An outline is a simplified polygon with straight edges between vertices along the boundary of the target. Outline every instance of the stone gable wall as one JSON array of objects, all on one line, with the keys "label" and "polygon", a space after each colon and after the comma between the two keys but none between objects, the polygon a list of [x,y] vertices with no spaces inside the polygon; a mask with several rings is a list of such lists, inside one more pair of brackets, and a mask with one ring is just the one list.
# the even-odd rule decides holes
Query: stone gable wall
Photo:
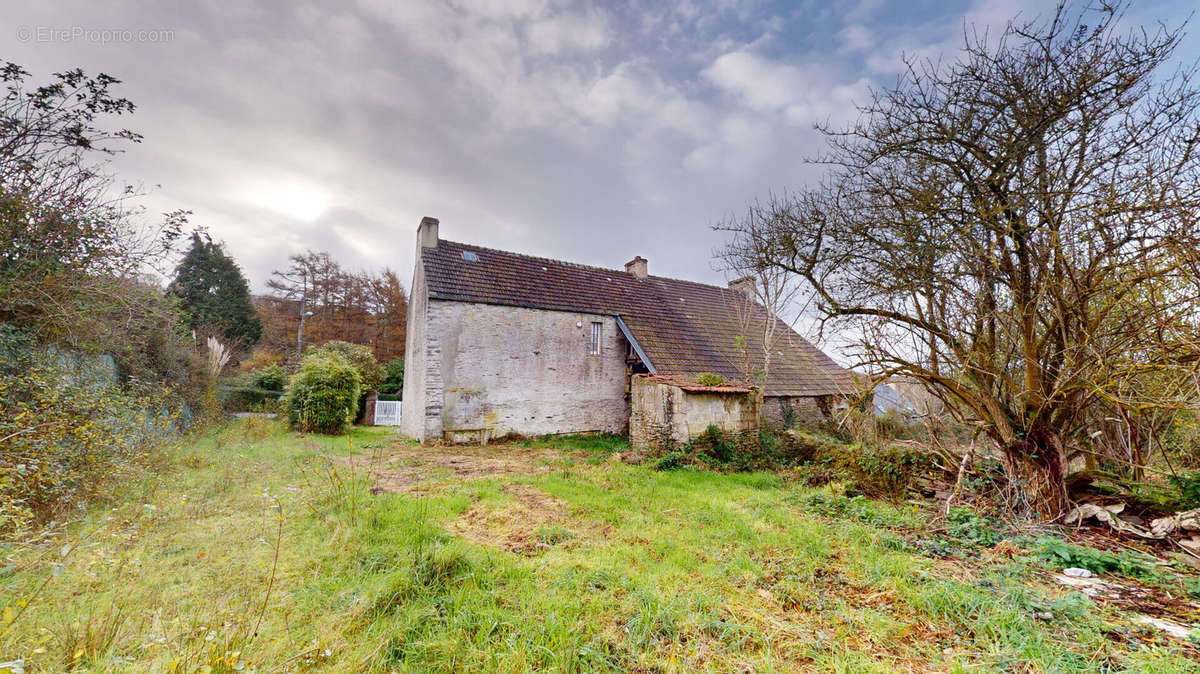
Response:
[{"label": "stone gable wall", "polygon": [[[514,433],[528,436],[596,431],[626,433],[630,413],[626,396],[626,343],[613,317],[473,303],[428,300],[420,309],[425,317],[421,348],[413,387],[423,397],[411,414],[423,418],[422,435],[404,432],[424,440],[444,439],[465,441]],[[601,323],[601,354],[588,354],[592,321]],[[410,414],[407,381],[404,414]]]}]

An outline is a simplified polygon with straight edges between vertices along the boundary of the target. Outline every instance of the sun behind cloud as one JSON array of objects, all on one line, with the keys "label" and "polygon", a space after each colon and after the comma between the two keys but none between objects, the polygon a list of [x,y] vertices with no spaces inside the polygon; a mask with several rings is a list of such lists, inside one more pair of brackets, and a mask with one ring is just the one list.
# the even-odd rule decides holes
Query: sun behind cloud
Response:
[{"label": "sun behind cloud", "polygon": [[314,184],[302,181],[280,181],[255,184],[245,191],[244,198],[255,206],[306,222],[313,222],[324,214],[330,207],[331,201],[328,191]]}]

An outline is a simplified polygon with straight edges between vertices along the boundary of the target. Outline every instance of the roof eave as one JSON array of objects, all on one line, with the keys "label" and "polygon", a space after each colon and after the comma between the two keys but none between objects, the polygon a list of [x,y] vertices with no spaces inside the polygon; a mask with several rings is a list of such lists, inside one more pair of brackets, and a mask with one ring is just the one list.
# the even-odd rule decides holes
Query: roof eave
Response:
[{"label": "roof eave", "polygon": [[617,324],[626,339],[647,368],[650,374],[657,374],[657,370],[632,333],[619,314],[615,316]]}]

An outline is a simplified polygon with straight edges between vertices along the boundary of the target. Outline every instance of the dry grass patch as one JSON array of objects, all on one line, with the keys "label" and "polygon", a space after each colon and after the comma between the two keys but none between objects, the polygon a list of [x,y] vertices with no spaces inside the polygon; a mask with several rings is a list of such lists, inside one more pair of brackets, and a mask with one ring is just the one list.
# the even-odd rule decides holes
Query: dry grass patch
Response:
[{"label": "dry grass patch", "polygon": [[575,516],[571,505],[538,489],[526,485],[513,483],[505,485],[502,490],[510,498],[500,502],[478,503],[448,525],[449,531],[472,542],[487,545],[523,555],[535,555],[553,548],[573,548],[581,542],[597,540],[598,534],[611,533],[611,526],[599,526]]},{"label": "dry grass patch", "polygon": [[459,482],[480,480],[502,476],[543,474],[555,469],[553,464],[570,456],[558,450],[524,447],[515,445],[460,446],[420,445],[397,445],[366,455],[340,457],[336,460],[358,474],[367,474],[374,492],[405,493],[423,492],[435,484],[451,480]]}]

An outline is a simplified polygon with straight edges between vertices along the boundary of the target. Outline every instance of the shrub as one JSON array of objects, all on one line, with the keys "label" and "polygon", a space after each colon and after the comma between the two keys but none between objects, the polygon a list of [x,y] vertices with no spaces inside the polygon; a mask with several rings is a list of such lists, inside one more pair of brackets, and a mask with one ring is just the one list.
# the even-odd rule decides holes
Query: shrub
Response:
[{"label": "shrub", "polygon": [[901,498],[913,484],[915,479],[933,469],[932,460],[927,454],[910,445],[892,445],[882,446],[861,443],[847,444],[834,443],[822,446],[820,453],[813,458],[814,465],[826,474],[827,480],[846,480],[862,493],[876,497]]},{"label": "shrub", "polygon": [[709,425],[705,431],[690,441],[681,445],[664,436],[661,441],[651,443],[651,458],[657,458],[658,462],[672,469],[685,465],[697,464],[709,468],[727,471],[768,470],[801,464],[829,453],[832,447],[840,447],[839,441],[822,434],[800,431],[788,431],[780,433],[771,425],[763,425],[760,429],[735,432],[726,431],[715,425]]},{"label": "shrub", "polygon": [[703,433],[692,441],[693,451],[701,451],[717,463],[726,464],[734,460],[737,450],[734,439],[717,426],[710,424]]},{"label": "shrub", "polygon": [[680,469],[685,465],[686,457],[684,453],[679,451],[671,451],[656,459],[653,465],[656,470],[663,471],[670,471]]},{"label": "shrub", "polygon": [[275,363],[263,367],[253,372],[251,377],[251,381],[254,387],[270,391],[283,391],[287,380],[287,374],[281,364]]},{"label": "shrub", "polygon": [[1074,567],[1086,569],[1096,574],[1115,573],[1135,578],[1150,579],[1155,575],[1156,561],[1147,555],[1132,551],[1109,552],[1070,544],[1057,538],[1046,538],[1037,540],[1033,551],[1036,557],[1056,567]]},{"label": "shrub", "polygon": [[0,537],[18,537],[35,525],[105,494],[109,488],[130,478],[132,472],[158,459],[165,447],[177,439],[182,411],[169,390],[142,385],[118,386],[111,376],[100,376],[100,371],[112,369],[108,359],[41,348],[0,326],[0,533]]},{"label": "shrub", "polygon": [[979,514],[971,508],[966,506],[956,506],[949,509],[947,516],[950,534],[956,541],[963,541],[985,547],[992,547],[1005,538],[999,524]]},{"label": "shrub", "polygon": [[218,396],[222,409],[228,412],[275,412],[278,408],[278,402],[282,397],[282,391],[266,389],[250,385],[236,384],[221,386],[218,392]]},{"label": "shrub", "polygon": [[783,444],[794,463],[806,463],[830,454],[844,444],[840,439],[822,432],[801,430],[788,430],[783,435]]},{"label": "shrub", "polygon": [[339,358],[352,366],[358,374],[360,379],[360,393],[364,394],[368,391],[376,389],[384,379],[386,373],[384,367],[378,363],[370,347],[362,344],[355,344],[339,340],[335,340],[306,349],[305,360],[310,356]]},{"label": "shrub", "polygon": [[357,410],[361,387],[361,378],[355,367],[347,361],[334,355],[312,354],[302,360],[300,371],[291,378],[284,399],[290,425],[297,430],[330,434],[342,434],[352,421]]},{"label": "shrub", "polygon": [[1178,475],[1172,475],[1168,478],[1171,484],[1179,493],[1181,502],[1185,508],[1191,508],[1200,507],[1200,471],[1188,473]]},{"label": "shrub", "polygon": [[906,423],[895,410],[888,410],[884,414],[876,415],[875,420],[877,437],[884,439],[895,439],[901,436]]},{"label": "shrub", "polygon": [[697,385],[706,386],[719,386],[725,383],[725,378],[721,375],[710,373],[700,373],[696,378]]}]

